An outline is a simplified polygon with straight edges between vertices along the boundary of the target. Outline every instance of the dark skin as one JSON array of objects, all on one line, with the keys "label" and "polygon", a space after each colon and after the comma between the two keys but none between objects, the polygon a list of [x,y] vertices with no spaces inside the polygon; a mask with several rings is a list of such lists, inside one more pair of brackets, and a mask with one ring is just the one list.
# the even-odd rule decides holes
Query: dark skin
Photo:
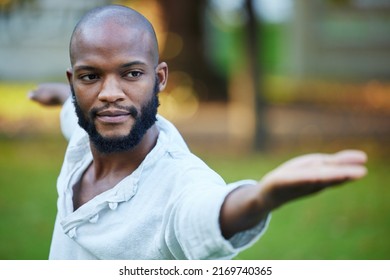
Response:
[{"label": "dark skin", "polygon": [[[73,85],[79,105],[86,114],[90,109],[107,104],[133,105],[139,109],[150,97],[154,83],[154,76],[158,76],[160,92],[165,88],[168,76],[168,68],[165,62],[158,63],[157,45],[152,34],[144,29],[143,25],[134,23],[128,27],[120,26],[108,16],[101,21],[98,29],[96,20],[93,25],[86,24],[74,38],[71,46],[72,60],[72,69],[67,71],[68,82]],[[294,158],[267,174],[255,185],[242,186],[231,192],[226,198],[220,213],[220,225],[223,236],[228,238],[239,232],[253,227],[273,210],[290,201],[316,193],[330,187],[361,178],[366,174],[365,162],[367,158],[365,152],[354,150],[347,150],[334,154],[312,154]],[[114,187],[117,183],[134,171],[154,147],[158,137],[158,128],[154,125],[147,132],[139,144],[133,149],[126,152],[103,154],[96,150],[91,142],[93,162],[87,169],[79,182],[74,189],[74,208],[76,209],[99,194]],[[95,121],[97,129],[103,136],[112,137],[123,135],[129,132],[134,122],[130,116],[122,116],[112,108],[111,116],[103,116]],[[69,95],[69,90],[61,87],[51,88],[50,84],[44,84],[30,94],[33,100],[45,104],[46,93],[51,91],[53,95]]]},{"label": "dark skin", "polygon": [[[159,79],[159,91],[163,90],[166,84],[168,72],[167,65],[163,62],[155,66],[156,54],[150,46],[153,41],[148,33],[139,28],[122,27],[112,21],[105,21],[104,25],[99,28],[100,32],[96,32],[96,24],[92,27],[87,25],[73,38],[72,47],[72,68],[66,72],[70,84],[74,89],[77,101],[84,112],[88,112],[93,108],[100,108],[107,104],[111,106],[99,113],[95,121],[98,132],[104,137],[117,137],[126,135],[131,129],[134,123],[133,116],[125,115],[113,106],[117,104],[124,106],[134,106],[139,110],[152,96],[155,77]],[[154,124],[146,133],[139,144],[132,149],[124,152],[104,154],[99,152],[91,142],[91,148],[93,156],[93,162],[87,169],[79,182],[74,188],[74,209],[76,209],[99,194],[112,188],[136,169],[155,145],[158,137],[158,129]],[[122,35],[117,36],[118,32]]]},{"label": "dark skin", "polygon": [[42,83],[37,90],[33,90],[28,93],[28,97],[32,100],[37,102],[42,105],[47,106],[56,106],[61,105],[68,99],[70,94],[69,89],[69,85],[61,83]]},{"label": "dark skin", "polygon": [[116,185],[123,179],[133,172],[141,163],[150,150],[155,146],[158,133],[157,127],[152,127],[148,132],[140,144],[133,151],[129,151],[117,154],[104,155],[98,152],[92,146],[93,161],[83,175],[79,183],[74,186],[74,190],[73,201],[75,210],[99,194],[112,188]]}]

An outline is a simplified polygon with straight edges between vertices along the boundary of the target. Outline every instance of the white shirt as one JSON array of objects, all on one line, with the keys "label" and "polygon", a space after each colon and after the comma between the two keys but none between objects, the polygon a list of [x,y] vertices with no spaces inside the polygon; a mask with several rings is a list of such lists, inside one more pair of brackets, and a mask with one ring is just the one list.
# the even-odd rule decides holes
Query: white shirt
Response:
[{"label": "white shirt", "polygon": [[269,217],[262,221],[253,229],[239,233],[227,241],[221,234],[219,222],[220,209],[227,194],[237,186],[254,182],[249,180],[226,185],[223,179],[198,158],[190,152],[180,134],[172,124],[159,115],[157,123],[159,134],[157,144],[135,171],[111,189],[95,197],[74,211],[73,206],[73,187],[80,179],[83,173],[92,161],[88,135],[76,124],[67,124],[67,121],[73,122],[73,106],[69,100],[61,113],[62,129],[70,139],[61,172],[57,182],[58,195],[58,210],[50,252],[50,259],[222,259],[231,259],[238,253],[253,244],[263,233],[268,223]]}]

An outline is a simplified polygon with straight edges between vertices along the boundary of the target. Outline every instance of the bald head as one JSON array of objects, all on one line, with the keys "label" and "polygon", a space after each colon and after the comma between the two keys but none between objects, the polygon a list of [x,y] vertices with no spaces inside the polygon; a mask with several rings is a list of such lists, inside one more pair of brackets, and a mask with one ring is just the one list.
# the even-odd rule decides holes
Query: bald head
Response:
[{"label": "bald head", "polygon": [[[107,6],[99,7],[90,11],[84,15],[75,27],[71,37],[69,50],[71,63],[73,65],[75,61],[75,57],[77,54],[77,48],[78,42],[86,36],[93,36],[101,30],[108,30],[104,27],[111,26],[115,30],[121,31],[132,30],[132,31],[137,30],[137,33],[148,40],[148,45],[149,51],[153,57],[154,64],[157,64],[159,59],[157,38],[152,25],[142,14],[128,7],[117,5],[111,5]],[[121,37],[119,33],[117,37]]]}]

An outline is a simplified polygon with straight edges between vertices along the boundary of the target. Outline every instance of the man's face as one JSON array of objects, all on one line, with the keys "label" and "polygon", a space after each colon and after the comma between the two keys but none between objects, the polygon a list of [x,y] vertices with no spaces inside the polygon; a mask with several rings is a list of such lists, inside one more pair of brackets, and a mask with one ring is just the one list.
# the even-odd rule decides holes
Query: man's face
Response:
[{"label": "man's face", "polygon": [[149,47],[150,41],[148,35],[136,29],[107,24],[101,29],[85,29],[74,42],[73,49],[73,69],[67,73],[74,97],[74,101],[80,125],[86,130],[95,146],[101,153],[109,153],[130,150],[140,142],[148,129],[155,123],[158,104],[158,99],[157,95],[160,89],[161,81],[161,67],[154,65],[154,58]]},{"label": "man's face", "polygon": [[159,105],[158,94],[158,80],[156,79],[154,91],[152,97],[146,104],[142,106],[140,112],[133,106],[128,107],[118,106],[113,107],[127,113],[135,119],[135,123],[127,135],[112,137],[105,137],[98,132],[95,124],[95,120],[98,116],[100,111],[104,111],[107,105],[101,108],[93,108],[86,114],[83,112],[76,99],[73,85],[71,88],[76,115],[78,116],[78,123],[88,134],[92,142],[99,152],[106,154],[130,150],[138,145],[148,129],[155,123],[157,111]]}]

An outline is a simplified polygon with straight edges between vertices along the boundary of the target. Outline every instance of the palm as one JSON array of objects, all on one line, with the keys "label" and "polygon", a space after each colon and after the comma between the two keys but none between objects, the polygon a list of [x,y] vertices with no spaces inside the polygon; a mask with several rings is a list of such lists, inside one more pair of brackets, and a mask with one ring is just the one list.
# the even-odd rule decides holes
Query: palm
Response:
[{"label": "palm", "polygon": [[366,161],[366,155],[359,151],[347,150],[332,155],[320,154],[313,154],[297,157],[283,164],[265,176],[261,181],[261,195],[269,207],[273,209],[284,203],[297,198],[315,193],[325,188],[360,178],[365,175],[366,170],[363,165]]}]

